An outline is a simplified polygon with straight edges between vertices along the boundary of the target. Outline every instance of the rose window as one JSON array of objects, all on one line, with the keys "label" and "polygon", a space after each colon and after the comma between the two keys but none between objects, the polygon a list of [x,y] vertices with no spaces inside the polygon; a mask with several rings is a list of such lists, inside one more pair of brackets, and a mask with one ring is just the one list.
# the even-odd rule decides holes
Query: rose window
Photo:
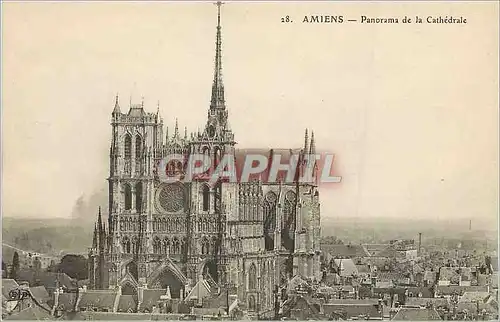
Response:
[{"label": "rose window", "polygon": [[184,200],[184,194],[183,187],[179,184],[169,184],[162,187],[158,197],[160,206],[167,212],[177,212],[183,208]]}]

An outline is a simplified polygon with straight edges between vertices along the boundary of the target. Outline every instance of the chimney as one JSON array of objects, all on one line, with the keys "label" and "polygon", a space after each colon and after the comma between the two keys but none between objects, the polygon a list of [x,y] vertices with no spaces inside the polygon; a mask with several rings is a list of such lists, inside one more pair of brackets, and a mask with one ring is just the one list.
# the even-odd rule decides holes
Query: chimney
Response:
[{"label": "chimney", "polygon": [[420,231],[419,235],[418,248],[418,256],[421,256],[421,242],[422,234]]}]

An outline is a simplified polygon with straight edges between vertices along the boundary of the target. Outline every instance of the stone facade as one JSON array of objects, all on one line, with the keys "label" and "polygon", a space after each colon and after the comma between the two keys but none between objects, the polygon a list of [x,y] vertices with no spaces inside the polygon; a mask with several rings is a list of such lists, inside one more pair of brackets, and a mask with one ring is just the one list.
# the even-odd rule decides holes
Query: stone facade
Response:
[{"label": "stone facade", "polygon": [[[217,27],[215,68],[211,102],[204,131],[188,134],[186,129],[182,135],[176,125],[173,134],[163,133],[163,121],[159,113],[146,113],[143,104],[131,105],[127,113],[122,113],[117,96],[111,120],[112,135],[110,151],[109,196],[109,212],[107,229],[99,213],[92,247],[89,254],[91,288],[103,289],[121,286],[124,294],[137,292],[139,288],[170,288],[173,298],[182,298],[200,278],[212,278],[220,287],[230,287],[249,311],[265,311],[273,308],[275,286],[298,274],[315,279],[320,279],[320,212],[319,193],[316,185],[300,183],[269,183],[261,179],[245,183],[221,182],[214,187],[208,184],[208,178],[201,177],[191,182],[166,183],[159,179],[157,165],[164,156],[174,153],[185,155],[196,153],[207,154],[216,164],[222,154],[233,154],[236,160],[247,152],[236,149],[235,137],[229,125],[222,78],[220,13]],[[315,152],[314,135],[309,142],[307,131],[303,148],[293,150],[270,150],[269,155],[285,151],[289,156]],[[175,163],[166,165],[171,174],[185,175],[184,165]]]}]

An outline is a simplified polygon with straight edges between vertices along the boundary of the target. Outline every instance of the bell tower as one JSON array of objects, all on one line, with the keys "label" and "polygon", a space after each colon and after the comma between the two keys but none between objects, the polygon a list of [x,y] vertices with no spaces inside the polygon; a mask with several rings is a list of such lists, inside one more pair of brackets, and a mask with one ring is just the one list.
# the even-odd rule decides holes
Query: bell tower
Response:
[{"label": "bell tower", "polygon": [[[152,201],[150,197],[153,190],[155,155],[162,144],[162,134],[163,122],[158,113],[146,113],[144,109],[144,100],[139,104],[131,104],[128,113],[122,113],[117,95],[111,121],[112,137],[110,151],[109,196],[109,215],[108,219],[109,233],[108,239],[109,258],[111,263],[110,272],[110,285],[115,285],[125,276],[121,276],[124,271],[130,271],[135,282],[145,277],[147,270],[146,263],[141,262],[142,254],[147,254],[151,252],[151,230],[148,224],[151,220],[152,214]],[[123,269],[122,263],[132,260],[134,269]]]}]

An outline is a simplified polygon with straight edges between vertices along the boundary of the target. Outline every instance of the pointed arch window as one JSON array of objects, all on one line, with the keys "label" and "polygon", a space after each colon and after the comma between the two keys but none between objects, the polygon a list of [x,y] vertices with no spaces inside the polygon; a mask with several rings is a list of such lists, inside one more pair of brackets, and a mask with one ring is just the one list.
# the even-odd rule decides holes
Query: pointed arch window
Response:
[{"label": "pointed arch window", "polygon": [[153,253],[156,254],[160,254],[161,252],[161,245],[160,241],[158,237],[155,237],[153,244]]},{"label": "pointed arch window", "polygon": [[[207,160],[210,160],[210,155],[209,157],[210,153],[209,148],[206,146],[205,145],[202,149],[202,153]],[[210,168],[206,170],[204,174],[209,174],[210,172]]]},{"label": "pointed arch window", "polygon": [[123,244],[122,242],[123,247],[123,251],[126,253],[130,253],[131,247],[130,241],[126,236],[123,240]]},{"label": "pointed arch window", "polygon": [[128,133],[125,137],[124,144],[124,148],[125,156],[124,154],[125,159],[129,159],[131,158],[132,144],[132,139],[130,135]]},{"label": "pointed arch window", "polygon": [[256,308],[256,304],[255,297],[252,295],[250,295],[248,300],[249,302],[248,307],[250,311],[254,311]]},{"label": "pointed arch window", "polygon": [[282,225],[282,229],[285,229],[294,230],[295,218],[295,210],[296,196],[295,192],[291,191],[288,191],[285,196],[283,211]]},{"label": "pointed arch window", "polygon": [[136,210],[139,214],[142,210],[142,194],[143,190],[142,183],[140,182],[138,182],[136,186]]},{"label": "pointed arch window", "polygon": [[142,161],[141,163],[142,157],[142,150],[143,152],[142,145],[142,138],[138,135],[136,136],[135,149],[135,172],[137,175],[141,175],[142,173]]},{"label": "pointed arch window", "polygon": [[132,242],[132,249],[133,253],[137,253],[139,250],[139,241],[137,237],[134,237],[133,241]]},{"label": "pointed arch window", "polygon": [[274,245],[274,233],[276,225],[276,209],[277,195],[273,192],[268,192],[264,198],[263,207],[264,232],[265,240],[265,250],[273,250],[275,246]]},{"label": "pointed arch window", "polygon": [[257,286],[257,272],[256,267],[254,263],[253,262],[250,266],[248,276],[248,289],[251,290],[255,290]]},{"label": "pointed arch window", "polygon": [[124,195],[125,205],[125,210],[130,210],[132,207],[132,195],[131,186],[128,184],[126,184],[125,187]]},{"label": "pointed arch window", "polygon": [[217,169],[218,164],[219,165],[221,158],[221,150],[220,148],[216,146],[214,149],[214,158],[213,162],[214,166],[214,169]]},{"label": "pointed arch window", "polygon": [[202,190],[203,200],[203,211],[207,211],[209,210],[210,200],[210,190],[208,186],[209,185],[204,185]]},{"label": "pointed arch window", "polygon": [[208,240],[207,242],[206,238],[203,238],[201,242],[201,250],[202,254],[208,254]]},{"label": "pointed arch window", "polygon": [[178,239],[176,238],[175,238],[172,244],[173,248],[173,253],[175,254],[179,254],[180,252],[180,243]]},{"label": "pointed arch window", "polygon": [[124,144],[124,157],[125,161],[124,166],[124,173],[130,175],[132,170],[131,165],[131,161],[132,143],[132,139],[131,137],[128,133],[125,137]]},{"label": "pointed arch window", "polygon": [[210,252],[211,253],[216,254],[214,253],[219,250],[217,248],[218,244],[217,237],[213,236],[215,237],[212,237],[212,240]]},{"label": "pointed arch window", "polygon": [[136,159],[140,159],[142,155],[142,138],[138,135],[136,136],[135,153],[135,157]]},{"label": "pointed arch window", "polygon": [[181,241],[181,243],[180,250],[182,254],[185,254],[187,247],[187,242],[186,238],[182,238]]},{"label": "pointed arch window", "polygon": [[169,239],[167,238],[165,238],[164,243],[164,250],[163,248],[164,254],[169,254],[170,252],[170,246],[171,244]]}]

